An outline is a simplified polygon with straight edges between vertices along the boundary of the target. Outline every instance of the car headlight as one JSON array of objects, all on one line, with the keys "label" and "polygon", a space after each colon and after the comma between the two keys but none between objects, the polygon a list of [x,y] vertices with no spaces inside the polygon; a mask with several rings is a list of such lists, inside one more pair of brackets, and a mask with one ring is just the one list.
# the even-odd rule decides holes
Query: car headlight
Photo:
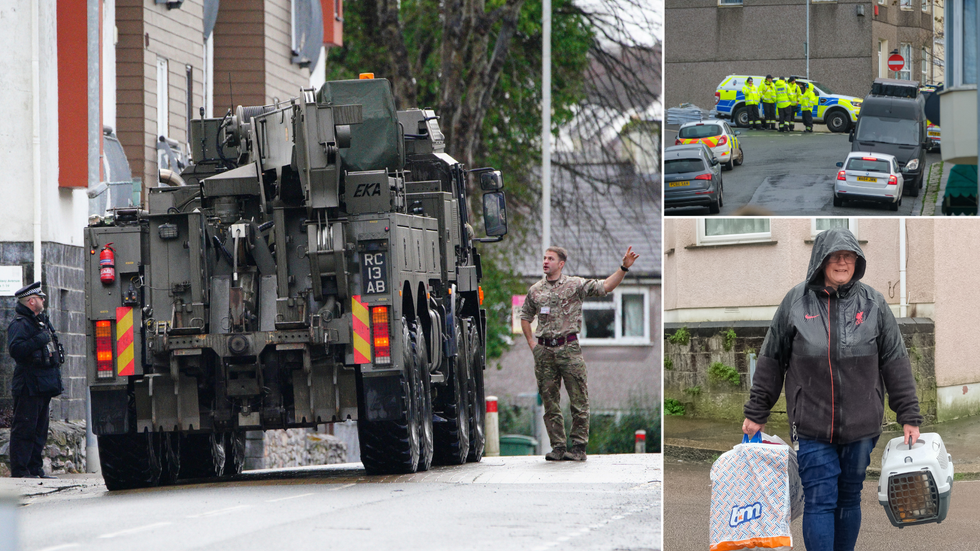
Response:
[{"label": "car headlight", "polygon": [[918,159],[914,159],[905,165],[908,170],[914,170],[918,169],[919,165],[919,161]]}]

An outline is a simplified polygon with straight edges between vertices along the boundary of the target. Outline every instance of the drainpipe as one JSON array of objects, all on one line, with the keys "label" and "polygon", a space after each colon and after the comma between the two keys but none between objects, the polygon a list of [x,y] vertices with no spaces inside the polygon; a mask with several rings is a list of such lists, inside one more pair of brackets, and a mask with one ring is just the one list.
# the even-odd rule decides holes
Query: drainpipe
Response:
[{"label": "drainpipe", "polygon": [[899,218],[900,228],[899,226],[900,253],[900,318],[907,318],[908,306],[906,286],[906,267],[907,261],[906,238],[906,218]]},{"label": "drainpipe", "polygon": [[[88,179],[90,189],[102,181],[103,131],[103,91],[102,68],[103,16],[102,12],[103,0],[87,0],[87,63],[88,85]],[[86,472],[91,473],[100,472],[100,460],[97,440],[93,431],[91,393],[86,383],[85,395],[86,459]],[[114,1],[110,1],[111,7],[114,11]]]},{"label": "drainpipe", "polygon": [[40,105],[39,96],[40,92],[39,75],[39,30],[40,26],[38,1],[31,1],[31,10],[32,41],[31,46],[32,125],[33,182],[33,259],[34,281],[40,281],[42,272],[41,229],[41,156],[40,133]]}]

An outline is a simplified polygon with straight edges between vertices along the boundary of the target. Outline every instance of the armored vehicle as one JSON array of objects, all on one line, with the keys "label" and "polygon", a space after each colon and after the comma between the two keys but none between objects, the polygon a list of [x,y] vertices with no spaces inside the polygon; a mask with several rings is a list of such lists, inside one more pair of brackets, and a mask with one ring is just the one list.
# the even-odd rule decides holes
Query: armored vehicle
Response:
[{"label": "armored vehicle", "polygon": [[[500,241],[508,229],[500,172],[489,169],[468,170],[447,154],[435,112],[418,108],[397,112],[389,81],[380,79],[327,82],[319,91],[303,90],[298,98],[271,106],[239,107],[222,118],[193,120],[191,134],[192,164],[179,175],[184,185],[150,188],[142,209],[118,209],[102,219],[93,219],[85,230],[88,382],[103,475],[109,490],[169,484],[180,478],[214,478],[242,472],[246,431],[310,427],[347,420],[357,421],[361,459],[368,473],[410,473],[437,465],[481,460],[484,444],[484,386],[486,320],[477,243]],[[467,183],[479,181],[487,237],[476,238],[467,213]]]}]

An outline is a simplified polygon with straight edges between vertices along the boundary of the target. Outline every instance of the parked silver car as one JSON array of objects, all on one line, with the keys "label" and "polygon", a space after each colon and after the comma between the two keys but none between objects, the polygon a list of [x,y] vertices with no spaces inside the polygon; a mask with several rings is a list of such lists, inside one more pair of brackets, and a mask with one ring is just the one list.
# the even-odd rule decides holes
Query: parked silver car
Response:
[{"label": "parked silver car", "polygon": [[905,181],[903,170],[894,156],[880,153],[862,152],[851,152],[845,161],[837,163],[838,171],[834,187],[834,206],[838,207],[843,206],[844,202],[852,199],[882,202],[887,203],[891,211],[897,211],[901,204]]}]

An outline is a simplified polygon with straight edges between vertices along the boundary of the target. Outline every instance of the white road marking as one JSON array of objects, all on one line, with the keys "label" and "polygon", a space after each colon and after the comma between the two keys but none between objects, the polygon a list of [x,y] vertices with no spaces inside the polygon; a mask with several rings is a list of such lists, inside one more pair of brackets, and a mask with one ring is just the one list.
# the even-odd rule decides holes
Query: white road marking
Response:
[{"label": "white road marking", "polygon": [[99,538],[108,539],[137,533],[172,524],[171,522],[161,522],[152,524],[120,531],[112,533],[100,535]]},{"label": "white road marking", "polygon": [[326,490],[327,491],[337,491],[346,488],[352,487],[356,485],[355,483],[351,483],[349,484],[348,484]]},{"label": "white road marking", "polygon": [[71,548],[81,546],[77,543],[71,543],[69,544],[65,544],[44,548],[39,551],[57,551]]},{"label": "white road marking", "polygon": [[204,513],[197,515],[188,516],[185,518],[199,518],[206,517],[217,516],[240,510],[249,508],[251,506],[245,505],[236,506],[217,510]]},{"label": "white road marking", "polygon": [[284,501],[313,495],[312,493],[303,494],[276,499],[268,500],[267,499],[266,503],[272,503]]}]

